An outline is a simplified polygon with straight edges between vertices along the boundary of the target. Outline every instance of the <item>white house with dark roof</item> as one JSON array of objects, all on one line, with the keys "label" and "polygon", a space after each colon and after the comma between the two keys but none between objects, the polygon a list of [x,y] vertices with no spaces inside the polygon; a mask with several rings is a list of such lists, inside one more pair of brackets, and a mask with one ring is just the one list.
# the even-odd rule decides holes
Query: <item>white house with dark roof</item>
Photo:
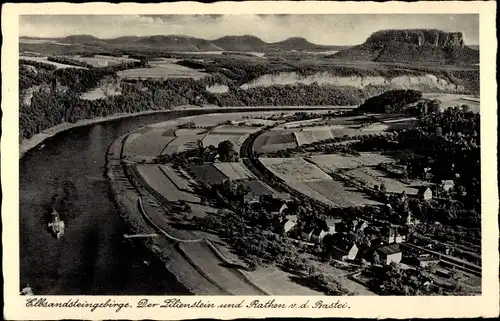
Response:
[{"label": "white house with dark roof", "polygon": [[284,232],[287,233],[291,231],[297,224],[298,219],[297,216],[298,215],[287,215],[284,222]]},{"label": "white house with dark roof", "polygon": [[452,180],[441,180],[441,186],[442,190],[447,191],[448,191],[454,187],[454,181]]},{"label": "white house with dark roof", "polygon": [[427,200],[431,200],[433,196],[432,190],[427,186],[423,186],[418,189],[418,197],[419,199],[427,201]]},{"label": "white house with dark roof", "polygon": [[384,245],[377,247],[374,254],[374,258],[378,258],[378,261],[383,264],[389,264],[393,262],[398,263],[401,261],[402,257],[402,252],[399,246],[396,242],[392,244]]}]

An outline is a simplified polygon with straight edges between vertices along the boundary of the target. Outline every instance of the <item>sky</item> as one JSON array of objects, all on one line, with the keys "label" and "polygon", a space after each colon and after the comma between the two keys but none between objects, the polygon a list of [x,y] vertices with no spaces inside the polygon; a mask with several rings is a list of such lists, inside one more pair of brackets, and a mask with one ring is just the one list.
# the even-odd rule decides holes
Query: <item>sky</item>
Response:
[{"label": "sky", "polygon": [[39,37],[63,37],[71,35],[90,35],[103,39],[127,36],[166,35],[179,34],[212,40],[227,35],[254,35],[267,42],[280,41],[290,37],[303,37],[316,44],[331,45],[353,45],[363,43],[370,34],[381,29],[398,29],[429,28],[452,32],[463,32],[466,45],[479,45],[479,16],[472,14],[385,14],[299,15],[295,14],[279,15],[268,15],[246,14],[244,15],[30,15],[20,16],[20,36]]}]

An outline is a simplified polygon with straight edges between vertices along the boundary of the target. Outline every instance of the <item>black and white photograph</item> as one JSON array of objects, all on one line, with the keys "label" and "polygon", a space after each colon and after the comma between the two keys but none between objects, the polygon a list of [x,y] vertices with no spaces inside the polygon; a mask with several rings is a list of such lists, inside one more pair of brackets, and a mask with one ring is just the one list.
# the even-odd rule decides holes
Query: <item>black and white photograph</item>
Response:
[{"label": "black and white photograph", "polygon": [[[18,93],[19,199],[19,252],[18,293],[21,297],[80,296],[264,296],[244,303],[249,308],[274,308],[272,296],[308,296],[317,304],[326,296],[423,296],[481,297],[483,288],[483,234],[482,141],[497,133],[481,131],[483,109],[497,106],[480,104],[480,52],[480,14],[358,13],[290,14],[96,14],[23,14],[18,17]],[[181,300],[170,300],[169,307],[183,308]]]}]

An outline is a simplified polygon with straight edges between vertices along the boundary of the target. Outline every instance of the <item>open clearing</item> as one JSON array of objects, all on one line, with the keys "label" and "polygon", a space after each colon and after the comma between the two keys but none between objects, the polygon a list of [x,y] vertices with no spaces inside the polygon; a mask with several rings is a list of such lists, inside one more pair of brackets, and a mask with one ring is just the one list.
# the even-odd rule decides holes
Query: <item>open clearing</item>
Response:
[{"label": "open clearing", "polygon": [[200,203],[200,198],[193,194],[179,190],[171,180],[161,171],[160,167],[156,164],[141,164],[137,165],[136,164],[138,173],[141,175],[145,182],[159,193],[165,197],[168,201],[175,202],[182,200],[193,203]]},{"label": "open clearing", "polygon": [[135,135],[130,137],[125,143],[123,148],[123,152],[125,156],[132,156],[136,155],[147,156],[157,156],[161,154],[164,149],[168,144],[175,139],[172,137],[162,135],[164,131],[163,129],[150,129],[139,136]]},{"label": "open clearing", "polygon": [[19,56],[19,59],[23,59],[25,60],[37,62],[55,66],[57,69],[68,68],[85,69],[87,68],[82,67],[65,64],[63,64],[51,61],[48,60],[48,57],[39,57],[23,56]]},{"label": "open clearing", "polygon": [[312,164],[300,157],[295,157],[291,158],[258,158],[272,173],[286,181],[301,181],[324,180],[332,180],[332,178],[315,165]]},{"label": "open clearing", "polygon": [[221,172],[212,164],[205,164],[201,165],[196,165],[190,166],[195,175],[197,180],[201,181],[210,185],[215,184],[220,184],[227,180],[226,176]]},{"label": "open clearing", "polygon": [[85,57],[67,56],[63,56],[66,58],[86,63],[93,66],[94,67],[103,67],[121,64],[127,62],[137,62],[140,60],[134,59],[121,57],[117,57],[101,55],[97,55],[93,57]]},{"label": "open clearing", "polygon": [[220,162],[218,163],[214,163],[214,166],[221,172],[229,179],[231,180],[244,179],[254,178],[255,177],[242,163],[238,162]]},{"label": "open clearing", "polygon": [[149,62],[151,68],[143,68],[129,69],[121,71],[117,73],[119,77],[131,79],[152,78],[185,78],[200,79],[208,75],[208,73],[182,66],[167,60],[161,60],[159,61],[153,61]]}]

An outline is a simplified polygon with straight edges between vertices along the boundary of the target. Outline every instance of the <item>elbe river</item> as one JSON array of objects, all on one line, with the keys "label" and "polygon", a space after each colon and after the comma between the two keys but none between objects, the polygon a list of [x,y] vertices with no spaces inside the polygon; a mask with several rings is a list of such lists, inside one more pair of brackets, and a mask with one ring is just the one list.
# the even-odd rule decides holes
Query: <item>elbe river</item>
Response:
[{"label": "elbe river", "polygon": [[[35,294],[72,295],[96,295],[187,294],[186,289],[156,260],[148,255],[140,246],[131,244],[123,238],[126,228],[122,222],[115,207],[105,173],[105,156],[109,145],[118,137],[141,126],[175,118],[205,113],[201,111],[178,111],[174,112],[135,116],[77,128],[61,133],[44,141],[45,147],[41,149],[36,147],[26,153],[20,161],[20,282],[22,287],[27,284],[32,287]],[[47,230],[47,220],[53,206],[58,210],[66,224],[66,234],[57,241]]]}]

